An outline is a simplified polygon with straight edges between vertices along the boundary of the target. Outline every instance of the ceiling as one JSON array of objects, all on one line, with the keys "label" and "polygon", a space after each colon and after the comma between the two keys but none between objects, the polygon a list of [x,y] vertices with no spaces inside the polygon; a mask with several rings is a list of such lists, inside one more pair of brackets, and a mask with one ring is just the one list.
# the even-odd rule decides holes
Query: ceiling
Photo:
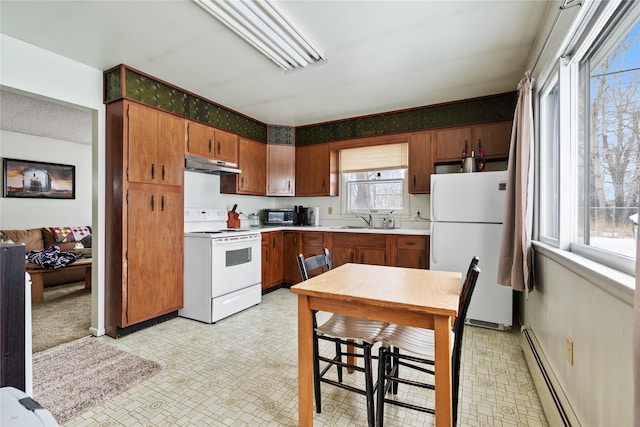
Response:
[{"label": "ceiling", "polygon": [[[1,1],[0,6],[0,32],[101,70],[123,63],[267,124],[297,126],[514,91],[533,55],[532,49],[537,39],[545,36],[541,27],[547,8],[556,7],[558,2],[537,0],[467,1],[373,1],[275,0],[276,4],[326,56],[327,61],[302,69],[285,72],[189,0],[169,1]],[[3,92],[2,97],[2,127],[7,128],[5,113],[21,95]]]}]

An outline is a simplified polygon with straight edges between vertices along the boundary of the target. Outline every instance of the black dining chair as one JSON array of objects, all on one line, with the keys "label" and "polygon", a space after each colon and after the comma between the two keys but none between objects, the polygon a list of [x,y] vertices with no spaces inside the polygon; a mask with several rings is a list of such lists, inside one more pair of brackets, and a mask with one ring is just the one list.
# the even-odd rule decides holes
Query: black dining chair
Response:
[{"label": "black dining chair", "polygon": [[[388,323],[351,317],[339,314],[332,314],[329,319],[319,325],[317,321],[317,312],[313,311],[313,372],[316,412],[321,414],[321,396],[320,383],[326,383],[366,396],[368,425],[373,427],[375,422],[375,410],[374,406],[376,385],[373,380],[372,353],[372,347],[375,343],[375,338]],[[308,280],[310,271],[321,269],[331,270],[332,266],[328,249],[324,248],[323,254],[305,258],[301,253],[297,257],[300,273],[303,281]],[[343,383],[343,368],[363,373],[365,378],[364,388],[359,388]],[[327,357],[320,354],[319,341],[327,341],[335,344],[335,355]],[[325,376],[334,365],[337,370],[338,382]],[[350,364],[345,361],[349,356],[356,357],[356,364]],[[363,366],[356,365],[359,359],[363,360]],[[353,351],[356,348],[362,349],[362,354]],[[320,370],[320,362],[327,364]]]},{"label": "black dining chair", "polygon": [[[396,399],[386,398],[387,392],[397,396],[399,383],[424,389],[435,390],[434,382],[435,351],[433,330],[424,329],[394,324],[389,324],[375,339],[382,342],[379,352],[376,426],[383,427],[384,419],[384,405],[389,404],[435,415],[435,408],[409,403]],[[452,372],[452,415],[453,427],[457,422],[457,412],[459,391],[461,356],[465,318],[480,271],[478,265],[478,258],[474,257],[471,262],[461,290],[458,309],[458,314],[452,330],[453,345],[451,366]],[[427,374],[431,382],[424,382],[400,377],[400,366]]]}]

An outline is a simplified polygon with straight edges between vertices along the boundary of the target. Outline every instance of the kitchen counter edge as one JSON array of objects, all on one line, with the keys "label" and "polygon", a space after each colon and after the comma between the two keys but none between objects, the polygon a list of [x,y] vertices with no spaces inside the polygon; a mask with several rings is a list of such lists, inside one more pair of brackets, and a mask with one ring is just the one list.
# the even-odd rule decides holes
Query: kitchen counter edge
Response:
[{"label": "kitchen counter edge", "polygon": [[260,232],[283,231],[307,231],[330,232],[343,232],[354,233],[377,234],[415,235],[430,235],[430,229],[395,228],[391,229],[375,228],[343,228],[339,226],[260,226],[262,227],[251,228],[251,230],[255,230]]}]

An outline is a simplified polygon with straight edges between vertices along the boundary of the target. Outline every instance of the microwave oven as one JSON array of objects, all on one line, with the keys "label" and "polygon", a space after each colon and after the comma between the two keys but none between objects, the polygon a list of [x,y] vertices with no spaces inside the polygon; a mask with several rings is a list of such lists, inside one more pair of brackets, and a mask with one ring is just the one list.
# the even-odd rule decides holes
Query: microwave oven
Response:
[{"label": "microwave oven", "polygon": [[293,209],[264,209],[262,212],[262,221],[264,225],[293,225],[294,221]]}]

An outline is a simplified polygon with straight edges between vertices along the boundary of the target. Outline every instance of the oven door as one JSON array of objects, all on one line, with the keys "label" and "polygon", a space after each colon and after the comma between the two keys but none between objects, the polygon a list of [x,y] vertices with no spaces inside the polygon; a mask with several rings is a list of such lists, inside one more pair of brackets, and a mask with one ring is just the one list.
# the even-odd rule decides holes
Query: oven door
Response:
[{"label": "oven door", "polygon": [[259,284],[261,280],[261,242],[259,233],[254,235],[235,236],[224,239],[212,239],[212,298],[240,290],[252,285]]}]

